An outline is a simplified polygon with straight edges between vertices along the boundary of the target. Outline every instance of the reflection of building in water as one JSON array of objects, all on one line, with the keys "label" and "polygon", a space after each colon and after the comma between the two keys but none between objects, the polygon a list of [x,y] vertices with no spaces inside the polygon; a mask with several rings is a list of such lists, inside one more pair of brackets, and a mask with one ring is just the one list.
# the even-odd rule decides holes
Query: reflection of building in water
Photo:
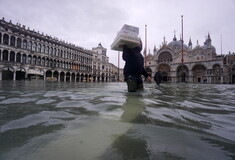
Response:
[{"label": "reflection of building in water", "polygon": [[[154,75],[158,68],[162,73],[163,81],[175,83],[179,82],[198,83],[206,83],[221,84],[223,83],[228,84],[235,83],[235,54],[223,55],[217,55],[215,47],[212,45],[212,41],[209,34],[208,34],[205,41],[203,46],[200,46],[197,41],[197,44],[194,48],[190,38],[188,45],[184,44],[182,45],[182,40],[177,40],[176,35],[170,43],[168,43],[164,40],[158,51],[155,46],[153,51],[155,55],[148,54],[147,58],[147,66],[146,70]],[[182,61],[182,53],[183,55],[183,64]],[[181,51],[183,47],[183,52]]]},{"label": "reflection of building in water", "polygon": [[[6,22],[3,17],[0,21],[0,80],[12,80],[33,79],[37,79],[59,81],[72,81],[77,82],[88,81],[99,81],[95,76],[94,80],[92,71],[93,54],[97,54],[94,51],[88,50],[70,43],[60,40],[57,38],[37,32],[34,30],[26,29],[25,26],[18,23],[16,25],[11,22]],[[113,80],[113,75],[117,79],[115,75],[114,71],[116,67],[110,63],[106,59],[104,64],[100,64],[100,66],[104,67],[105,72],[99,73],[102,75],[96,75],[98,77],[102,77],[102,81],[109,81]]]}]

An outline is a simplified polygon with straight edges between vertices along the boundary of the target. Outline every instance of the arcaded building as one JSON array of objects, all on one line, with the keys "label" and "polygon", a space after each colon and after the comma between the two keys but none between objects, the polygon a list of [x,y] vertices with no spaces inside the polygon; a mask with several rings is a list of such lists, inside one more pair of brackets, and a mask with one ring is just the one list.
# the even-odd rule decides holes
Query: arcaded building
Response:
[{"label": "arcaded building", "polygon": [[[76,82],[87,81],[97,81],[97,78],[93,80],[94,73],[92,73],[92,64],[94,51],[88,50],[83,48],[56,38],[35,31],[25,27],[24,25],[18,24],[14,24],[10,21],[11,22],[6,22],[3,17],[0,21],[0,80],[23,80],[28,79],[30,80],[35,79],[40,80],[63,81],[72,81]],[[108,69],[105,73],[105,78],[107,77]]]},{"label": "arcaded building", "polygon": [[194,48],[191,39],[189,40],[188,45],[184,44],[182,46],[182,40],[177,40],[176,35],[170,43],[166,43],[165,39],[158,50],[155,46],[153,55],[150,54],[146,57],[147,61],[147,71],[154,76],[154,74],[157,70],[161,71],[164,82],[177,83],[183,82],[190,83],[201,83],[224,84],[235,84],[235,54],[223,55],[218,55],[216,52],[216,48],[212,45],[212,41],[209,33],[208,34],[203,45],[199,45],[198,41]]}]

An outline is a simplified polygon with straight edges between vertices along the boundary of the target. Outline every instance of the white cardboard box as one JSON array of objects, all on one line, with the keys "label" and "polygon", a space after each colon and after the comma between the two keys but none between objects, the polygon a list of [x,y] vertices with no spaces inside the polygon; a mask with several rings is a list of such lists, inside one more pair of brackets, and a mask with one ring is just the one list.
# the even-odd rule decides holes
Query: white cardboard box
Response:
[{"label": "white cardboard box", "polygon": [[141,40],[138,36],[139,32],[139,28],[137,27],[132,26],[128,25],[125,24],[122,28],[118,33],[115,39],[114,38],[114,42],[111,45],[111,49],[114,50],[118,51],[122,51],[122,46],[120,49],[120,46],[125,45],[127,45],[128,48],[132,48],[138,45],[139,45],[139,44]]}]

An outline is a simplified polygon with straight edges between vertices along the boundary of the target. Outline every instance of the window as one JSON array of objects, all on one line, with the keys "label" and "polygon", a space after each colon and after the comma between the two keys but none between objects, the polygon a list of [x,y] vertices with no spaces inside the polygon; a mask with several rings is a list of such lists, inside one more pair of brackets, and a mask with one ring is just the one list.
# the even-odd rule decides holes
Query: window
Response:
[{"label": "window", "polygon": [[15,46],[15,40],[16,40],[14,36],[11,36],[10,43],[11,46]]},{"label": "window", "polygon": [[32,50],[32,42],[30,41],[28,45],[28,50]]},{"label": "window", "polygon": [[27,49],[27,40],[23,40],[23,49]]},{"label": "window", "polygon": [[32,51],[36,51],[37,45],[35,41],[32,46]]},{"label": "window", "polygon": [[3,44],[9,45],[9,36],[6,34],[4,34],[3,39]]},{"label": "window", "polygon": [[37,49],[38,52],[41,52],[41,44],[38,44]]},{"label": "window", "polygon": [[19,37],[17,40],[17,47],[20,48],[21,48],[21,45],[22,41]]}]

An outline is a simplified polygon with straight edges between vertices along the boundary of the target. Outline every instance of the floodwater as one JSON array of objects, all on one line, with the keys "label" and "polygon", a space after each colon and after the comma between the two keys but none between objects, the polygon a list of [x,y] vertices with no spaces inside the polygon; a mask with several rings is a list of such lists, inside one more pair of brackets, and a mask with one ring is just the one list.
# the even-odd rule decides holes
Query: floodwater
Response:
[{"label": "floodwater", "polygon": [[104,160],[131,160],[135,159],[142,160],[186,159],[193,160],[220,160],[235,159],[235,85],[190,84],[163,84],[158,88],[154,83],[145,85],[145,90],[134,93],[127,93],[126,83],[61,83],[30,81],[0,81],[0,160]]}]

